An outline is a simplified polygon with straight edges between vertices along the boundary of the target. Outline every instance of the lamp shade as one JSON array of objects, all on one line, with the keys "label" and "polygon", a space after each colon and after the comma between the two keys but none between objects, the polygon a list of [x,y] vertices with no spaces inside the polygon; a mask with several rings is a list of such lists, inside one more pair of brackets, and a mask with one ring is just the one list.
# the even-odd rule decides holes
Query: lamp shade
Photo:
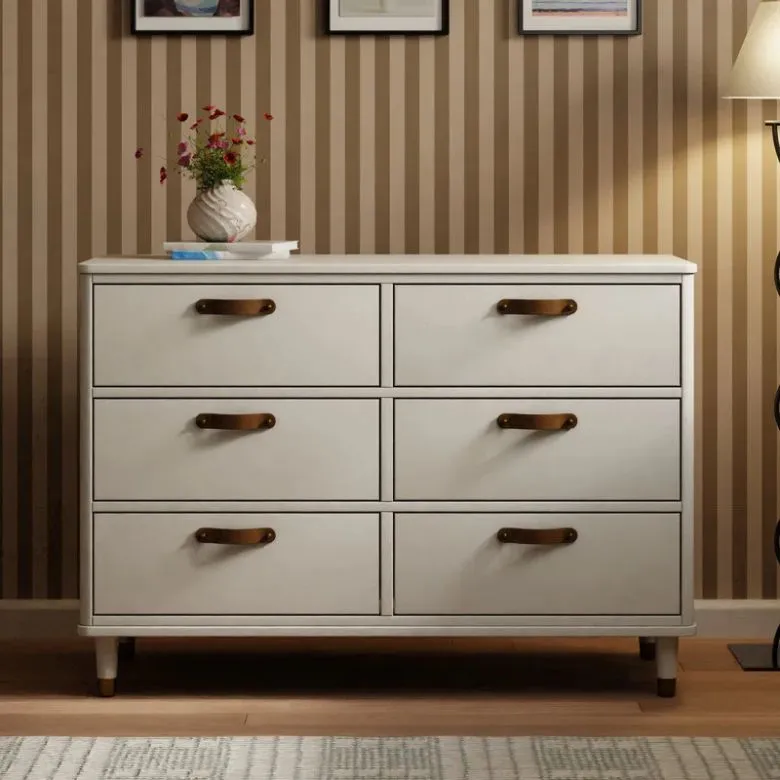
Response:
[{"label": "lamp shade", "polygon": [[724,97],[731,99],[757,99],[780,100],[780,0],[762,0],[758,7],[731,73]]}]

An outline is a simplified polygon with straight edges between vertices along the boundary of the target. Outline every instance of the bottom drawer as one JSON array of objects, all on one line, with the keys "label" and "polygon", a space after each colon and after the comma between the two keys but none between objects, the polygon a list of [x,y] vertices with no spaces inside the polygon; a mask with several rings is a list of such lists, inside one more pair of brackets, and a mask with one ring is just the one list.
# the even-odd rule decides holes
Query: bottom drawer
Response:
[{"label": "bottom drawer", "polygon": [[[94,515],[94,613],[100,615],[326,615],[374,615],[379,613],[379,515],[373,514],[98,514]],[[197,541],[196,532],[203,528],[215,529],[210,540]],[[259,529],[272,529],[272,533],[261,533]],[[221,534],[225,543],[215,543]]]},{"label": "bottom drawer", "polygon": [[[669,615],[680,614],[680,516],[676,514],[396,514],[395,519],[395,614],[406,615]],[[563,541],[565,528],[575,530],[575,541]],[[508,528],[508,540],[499,542],[498,533]]]}]

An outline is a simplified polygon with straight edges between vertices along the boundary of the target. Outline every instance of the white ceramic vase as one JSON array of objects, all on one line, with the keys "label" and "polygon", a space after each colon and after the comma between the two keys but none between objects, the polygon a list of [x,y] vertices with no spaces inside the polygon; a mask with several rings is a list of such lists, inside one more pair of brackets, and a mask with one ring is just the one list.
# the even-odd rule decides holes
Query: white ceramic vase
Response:
[{"label": "white ceramic vase", "polygon": [[198,238],[206,242],[229,242],[241,240],[252,231],[256,223],[257,213],[253,201],[230,181],[226,180],[211,189],[199,192],[190,205],[187,212],[187,220],[190,227]]}]

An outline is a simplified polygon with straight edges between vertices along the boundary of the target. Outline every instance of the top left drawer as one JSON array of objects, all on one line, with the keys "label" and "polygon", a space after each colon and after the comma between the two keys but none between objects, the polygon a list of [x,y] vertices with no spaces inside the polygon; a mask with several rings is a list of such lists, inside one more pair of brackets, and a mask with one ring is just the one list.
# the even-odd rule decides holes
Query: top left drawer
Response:
[{"label": "top left drawer", "polygon": [[205,285],[183,284],[96,284],[93,289],[93,385],[98,386],[186,387],[257,386],[377,386],[379,382],[379,287],[375,285],[315,285],[309,284]]}]

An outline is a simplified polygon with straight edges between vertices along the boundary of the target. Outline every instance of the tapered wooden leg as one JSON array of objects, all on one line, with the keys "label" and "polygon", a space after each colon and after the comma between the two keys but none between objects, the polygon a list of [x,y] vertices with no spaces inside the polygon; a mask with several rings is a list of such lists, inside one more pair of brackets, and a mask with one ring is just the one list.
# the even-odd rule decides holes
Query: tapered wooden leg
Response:
[{"label": "tapered wooden leg", "polygon": [[656,642],[657,688],[658,697],[671,698],[676,695],[677,661],[678,651],[678,637],[657,637]]},{"label": "tapered wooden leg", "polygon": [[127,661],[131,661],[135,658],[136,650],[136,639],[133,637],[121,637],[119,639],[118,652],[119,660],[123,662]]},{"label": "tapered wooden leg", "polygon": [[639,637],[639,653],[641,660],[648,661],[652,661],[656,659],[656,654],[655,639],[647,637]]},{"label": "tapered wooden leg", "polygon": [[101,697],[110,697],[114,695],[118,664],[118,637],[97,637],[95,641],[96,653],[96,661],[98,685],[98,692]]}]

